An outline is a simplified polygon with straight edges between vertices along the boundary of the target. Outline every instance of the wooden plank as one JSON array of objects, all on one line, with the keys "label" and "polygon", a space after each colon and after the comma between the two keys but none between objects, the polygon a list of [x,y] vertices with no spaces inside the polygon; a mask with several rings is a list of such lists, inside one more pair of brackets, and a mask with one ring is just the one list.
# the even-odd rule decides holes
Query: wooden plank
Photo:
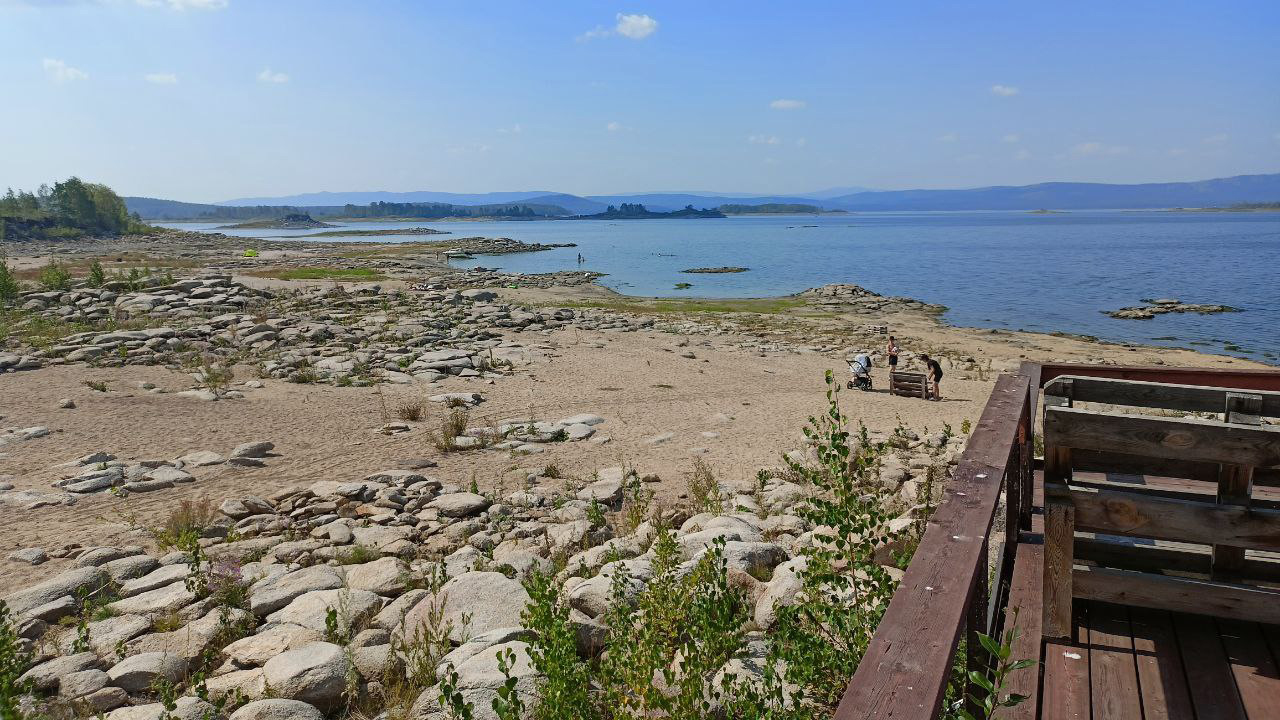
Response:
[{"label": "wooden plank", "polygon": [[1193,418],[1165,418],[1085,410],[1075,408],[1051,407],[1045,409],[1045,447],[1088,448],[1137,455],[1196,461],[1206,461],[1268,467],[1280,465],[1280,426],[1246,427]]},{"label": "wooden plank", "polygon": [[1272,623],[1280,622],[1280,591],[1251,586],[1160,575],[1110,568],[1075,566],[1073,573],[1073,591],[1078,598],[1180,612],[1201,613],[1241,620]]},{"label": "wooden plank", "polygon": [[1048,499],[1045,505],[1044,561],[1043,580],[1043,632],[1045,637],[1054,638],[1066,637],[1071,630],[1072,586],[1072,568],[1074,553],[1074,508],[1069,501]]},{"label": "wooden plank", "polygon": [[[1005,627],[1016,627],[1018,634],[1012,646],[1011,657],[1016,660],[1041,658],[1042,626],[1043,536],[1027,533],[1018,544],[1010,587],[1008,607],[1005,619]],[[1035,720],[1039,703],[1039,683],[1042,664],[1038,663],[1035,667],[1015,671],[1007,679],[1006,687],[1008,692],[1026,696],[1027,700],[1014,708],[1002,709],[996,715],[1004,720]]]},{"label": "wooden plank", "polygon": [[1027,420],[1027,427],[1024,440],[1024,470],[1025,474],[1023,492],[1020,498],[1020,528],[1029,530],[1032,505],[1032,487],[1034,483],[1035,448],[1035,436],[1038,425],[1038,403],[1041,372],[1040,364],[1023,361],[1020,366],[1020,374],[1027,378],[1029,383],[1029,391],[1026,402]]},{"label": "wooden plank", "polygon": [[1142,720],[1143,716],[1133,644],[1128,616],[1125,608],[1105,603],[1091,603],[1088,608],[1090,678],[1093,720]]},{"label": "wooden plank", "polygon": [[[1235,391],[1229,388],[1069,375],[1057,377],[1044,385],[1045,394],[1061,395],[1059,388],[1070,382],[1074,389],[1072,397],[1076,402],[1091,402],[1155,408],[1188,412],[1222,412],[1227,394]],[[1248,391],[1260,399],[1257,414],[1280,418],[1280,392],[1252,391]]]},{"label": "wooden plank", "polygon": [[990,532],[1000,494],[1001,476],[1017,431],[1017,423],[1029,388],[1026,377],[1002,374],[997,383],[948,486],[946,496],[931,519],[915,555],[917,560],[910,564],[835,712],[837,720],[861,720],[868,717],[932,720],[940,707],[977,574],[988,570],[978,564]]},{"label": "wooden plank", "polygon": [[[1103,535],[1077,535],[1075,542],[1075,555],[1078,560],[1093,562],[1107,567],[1150,572],[1198,573],[1208,578],[1211,568],[1211,548],[1205,545],[1154,540],[1154,545],[1135,543],[1132,539]],[[1253,581],[1280,583],[1280,559],[1270,556],[1262,557],[1247,555],[1240,571],[1240,577]]]},{"label": "wooden plank", "polygon": [[[1072,451],[1072,472],[1107,473],[1189,480],[1217,484],[1220,464],[1215,462],[1199,462],[1140,456],[1079,448]],[[1280,485],[1280,468],[1255,468],[1254,481],[1255,486],[1266,486],[1271,489]],[[1273,491],[1271,497],[1276,497]]]},{"label": "wooden plank", "polygon": [[1280,370],[1253,370],[1159,367],[1097,365],[1062,363],[1041,363],[1042,382],[1046,383],[1059,376],[1068,375],[1208,386],[1226,388],[1271,391],[1280,391]]},{"label": "wooden plank", "polygon": [[[1223,505],[1247,507],[1251,505],[1254,468],[1244,464],[1227,463],[1222,465],[1217,487],[1217,502]],[[1224,416],[1228,424],[1260,425],[1258,414],[1263,404],[1262,394],[1248,394],[1228,392],[1225,398]],[[1217,579],[1233,581],[1237,580],[1244,565],[1245,549],[1232,543],[1223,542],[1213,545],[1212,575]]]},{"label": "wooden plank", "polygon": [[1044,687],[1041,715],[1042,720],[1089,720],[1091,713],[1089,668],[1089,649],[1061,641],[1046,642],[1044,661]]},{"label": "wooden plank", "polygon": [[1172,616],[1186,672],[1189,692],[1198,720],[1246,720],[1247,716],[1242,705],[1213,619],[1205,616],[1176,613]]},{"label": "wooden plank", "polygon": [[1134,492],[1059,485],[1046,487],[1047,501],[1060,500],[1075,505],[1075,529],[1110,534],[1199,543],[1208,545],[1221,544],[1264,550],[1280,550],[1280,510],[1259,509],[1205,502],[1167,498]]},{"label": "wooden plank", "polygon": [[1164,611],[1132,607],[1128,609],[1145,720],[1180,720],[1194,717],[1181,655],[1173,628],[1171,615]]},{"label": "wooden plank", "polygon": [[[1217,480],[1207,482],[1176,477],[1082,471],[1074,461],[1081,451],[1073,451],[1073,464],[1077,465],[1072,470],[1071,484],[1094,488],[1137,492],[1143,494],[1176,499],[1209,502],[1217,502],[1218,494]],[[1280,491],[1270,487],[1258,487],[1255,482],[1251,496],[1250,506],[1269,509],[1280,509]]]},{"label": "wooden plank", "polygon": [[1225,653],[1247,716],[1252,720],[1280,717],[1280,673],[1258,625],[1223,619],[1218,619],[1217,624]]}]

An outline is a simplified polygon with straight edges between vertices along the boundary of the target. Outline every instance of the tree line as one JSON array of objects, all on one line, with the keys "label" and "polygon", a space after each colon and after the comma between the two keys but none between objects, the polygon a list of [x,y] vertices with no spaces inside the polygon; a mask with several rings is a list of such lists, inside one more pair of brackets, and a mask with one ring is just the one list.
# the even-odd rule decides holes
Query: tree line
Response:
[{"label": "tree line", "polygon": [[96,234],[117,234],[140,231],[146,228],[137,215],[130,215],[124,201],[107,185],[84,182],[75,176],[52,185],[43,184],[34,192],[9,189],[0,199],[0,239],[45,239],[70,238]]},{"label": "tree line", "polygon": [[365,206],[350,204],[344,206],[341,213],[343,217],[361,218],[366,217],[446,218],[447,217],[496,217],[529,218],[552,214],[561,209],[548,206],[535,206],[523,204],[507,205],[485,205],[467,206],[444,203],[401,203],[378,201]]}]

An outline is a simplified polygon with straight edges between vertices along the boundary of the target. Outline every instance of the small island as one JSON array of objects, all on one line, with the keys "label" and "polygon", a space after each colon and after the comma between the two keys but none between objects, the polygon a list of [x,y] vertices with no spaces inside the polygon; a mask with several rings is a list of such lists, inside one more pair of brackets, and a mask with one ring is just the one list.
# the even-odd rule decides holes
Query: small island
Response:
[{"label": "small island", "polygon": [[1045,208],[1039,208],[1039,209],[1028,211],[1027,210],[1028,214],[1042,215],[1061,214],[1066,214],[1065,211],[1057,210],[1053,210]]},{"label": "small island", "polygon": [[1118,319],[1152,319],[1157,315],[1173,313],[1182,313],[1213,314],[1233,312],[1242,312],[1240,308],[1217,304],[1198,304],[1182,303],[1179,299],[1167,298],[1163,299],[1143,299],[1144,306],[1127,307],[1109,311],[1102,311],[1110,317]]},{"label": "small island", "polygon": [[795,203],[765,203],[756,205],[736,204],[725,204],[718,206],[717,210],[727,215],[776,214],[813,214],[848,213],[843,210],[825,210],[816,205]]},{"label": "small island", "polygon": [[745,267],[725,266],[720,267],[691,268],[680,271],[684,273],[709,274],[732,273],[739,273],[748,271],[750,269]]},{"label": "small island", "polygon": [[[332,230],[292,237],[347,237],[420,235],[451,234],[447,231],[442,231],[431,228],[420,228],[386,229],[366,230],[346,229]],[[335,227],[330,224],[325,227]]]},{"label": "small island", "polygon": [[574,216],[568,219],[623,219],[627,220],[640,219],[712,218],[722,218],[727,217],[724,213],[714,209],[696,209],[691,205],[687,205],[684,209],[670,212],[656,212],[648,210],[643,204],[622,203],[618,206],[609,205],[605,211],[597,214]]},{"label": "small island", "polygon": [[285,215],[279,218],[250,221],[236,224],[221,226],[214,229],[294,229],[331,228],[337,226],[315,220],[307,213],[295,213]]}]

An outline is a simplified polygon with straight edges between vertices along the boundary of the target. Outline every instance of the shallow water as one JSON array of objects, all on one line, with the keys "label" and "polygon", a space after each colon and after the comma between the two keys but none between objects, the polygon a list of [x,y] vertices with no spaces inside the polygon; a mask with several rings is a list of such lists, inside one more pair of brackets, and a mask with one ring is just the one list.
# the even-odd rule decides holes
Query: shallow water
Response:
[{"label": "shallow water", "polygon": [[[810,216],[753,216],[695,220],[365,223],[344,224],[360,230],[430,226],[461,235],[504,236],[530,242],[574,242],[579,247],[454,262],[457,267],[486,267],[530,273],[580,268],[608,273],[601,283],[624,294],[678,297],[756,297],[784,295],[827,283],[850,282],[883,294],[907,296],[948,306],[946,321],[958,325],[1086,334],[1109,340],[1194,348],[1280,364],[1280,213],[1078,212],[1044,215],[1016,212],[886,213]],[[1145,321],[1111,319],[1100,312],[1160,297],[1241,307],[1245,312],[1205,316],[1169,314]],[[745,265],[751,271],[737,274],[682,274],[686,267]],[[224,230],[228,235],[294,237],[317,231]],[[396,242],[444,239],[448,236],[387,236],[351,239]],[[182,224],[185,229],[209,229],[217,224]],[[694,284],[688,291],[673,288],[680,281]]]}]

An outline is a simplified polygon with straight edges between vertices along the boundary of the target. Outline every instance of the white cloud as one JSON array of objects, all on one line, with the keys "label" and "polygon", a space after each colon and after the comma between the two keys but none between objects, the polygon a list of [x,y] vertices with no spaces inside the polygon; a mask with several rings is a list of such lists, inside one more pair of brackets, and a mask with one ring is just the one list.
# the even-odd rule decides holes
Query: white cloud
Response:
[{"label": "white cloud", "polygon": [[937,140],[940,142],[955,142],[958,138],[957,134],[953,132],[950,132],[945,134],[938,137]]},{"label": "white cloud", "polygon": [[990,92],[998,96],[1007,97],[1013,96],[1019,94],[1019,89],[1015,87],[997,84],[990,87]]},{"label": "white cloud", "polygon": [[1003,135],[1003,141],[1007,143],[1016,143],[1020,142],[1021,137],[1017,134],[1011,134]]},{"label": "white cloud", "polygon": [[806,102],[802,100],[792,99],[775,99],[770,104],[770,108],[777,110],[789,110],[800,109],[806,107]]},{"label": "white cloud", "polygon": [[152,73],[144,76],[146,82],[159,85],[173,85],[178,83],[178,79],[175,73]]},{"label": "white cloud", "polygon": [[1014,160],[1021,161],[1029,159],[1031,157],[1031,153],[1024,148],[1017,151],[1013,156]]},{"label": "white cloud", "polygon": [[1089,142],[1079,143],[1072,148],[1072,153],[1079,156],[1114,155],[1120,155],[1130,153],[1130,147],[1119,145],[1113,146],[1095,141]]},{"label": "white cloud", "polygon": [[618,13],[615,27],[610,28],[600,25],[578,36],[577,41],[582,42],[609,37],[616,34],[635,40],[643,40],[658,30],[659,22],[646,14],[628,14]]},{"label": "white cloud", "polygon": [[497,133],[504,134],[522,134],[523,130],[522,125],[517,123],[509,127],[499,128]]},{"label": "white cloud", "polygon": [[1225,133],[1219,133],[1203,138],[1203,143],[1211,145],[1221,145],[1226,143],[1229,139],[1229,135]]},{"label": "white cloud", "polygon": [[44,58],[42,61],[43,68],[50,79],[57,83],[64,83],[88,79],[88,74],[80,69],[73,67],[58,59]]},{"label": "white cloud", "polygon": [[181,11],[190,9],[197,10],[217,10],[226,8],[229,0],[137,0],[137,4],[150,7],[167,7],[174,10]]},{"label": "white cloud", "polygon": [[288,74],[281,72],[275,72],[268,68],[264,68],[257,76],[257,80],[262,83],[279,84],[288,82],[290,78]]},{"label": "white cloud", "polygon": [[620,34],[634,40],[641,40],[653,34],[658,28],[658,21],[645,14],[626,14],[618,13],[616,31]]},{"label": "white cloud", "polygon": [[777,136],[759,134],[749,135],[747,139],[750,144],[780,145],[781,141]]},{"label": "white cloud", "polygon": [[606,129],[610,132],[617,132],[625,128],[623,125],[616,121],[612,121],[606,124]]},{"label": "white cloud", "polygon": [[807,139],[802,137],[796,140],[795,143],[797,147],[805,147],[807,144]]},{"label": "white cloud", "polygon": [[453,154],[486,153],[490,150],[490,146],[486,144],[478,143],[450,146],[446,148],[446,152]]}]

